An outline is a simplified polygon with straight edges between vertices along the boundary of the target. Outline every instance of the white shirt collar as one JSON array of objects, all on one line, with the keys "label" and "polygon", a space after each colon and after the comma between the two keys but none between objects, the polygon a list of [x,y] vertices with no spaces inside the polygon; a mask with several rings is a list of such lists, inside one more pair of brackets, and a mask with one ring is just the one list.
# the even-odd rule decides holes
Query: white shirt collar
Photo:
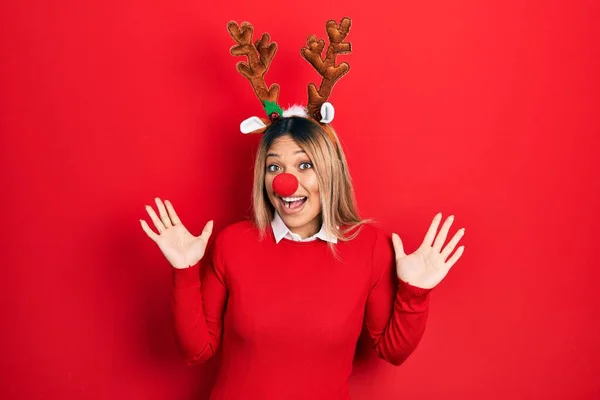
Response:
[{"label": "white shirt collar", "polygon": [[337,238],[332,235],[328,235],[325,231],[323,225],[321,228],[316,234],[308,238],[303,239],[298,235],[292,232],[291,232],[277,212],[275,212],[274,217],[271,223],[272,228],[276,242],[277,244],[284,238],[289,239],[295,241],[306,242],[315,240],[320,239],[324,241],[333,243],[337,243]]}]

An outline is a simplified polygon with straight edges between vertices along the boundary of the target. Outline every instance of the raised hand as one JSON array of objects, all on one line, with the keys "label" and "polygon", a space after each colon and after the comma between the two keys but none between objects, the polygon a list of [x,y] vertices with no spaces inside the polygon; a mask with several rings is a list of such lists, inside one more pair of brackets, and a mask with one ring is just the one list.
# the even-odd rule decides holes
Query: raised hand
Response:
[{"label": "raised hand", "polygon": [[140,220],[142,228],[146,233],[157,245],[174,268],[181,269],[194,265],[204,256],[207,244],[213,228],[213,220],[209,221],[205,226],[200,236],[193,236],[185,227],[181,222],[169,200],[165,200],[165,204],[157,197],[155,201],[160,215],[160,219],[151,206],[146,205],[146,209],[155,227],[159,233],[157,234],[149,227],[145,220]]},{"label": "raised hand", "polygon": [[408,283],[414,286],[426,289],[430,289],[436,286],[447,274],[450,269],[458,260],[464,252],[464,246],[460,246],[454,254],[448,260],[448,258],[464,234],[465,228],[459,229],[445,247],[443,246],[448,234],[449,229],[455,217],[453,216],[448,217],[436,237],[436,234],[439,224],[442,218],[442,214],[438,213],[434,218],[427,232],[424,240],[420,246],[413,254],[405,255],[402,242],[398,235],[394,233],[392,236],[396,257],[396,269],[399,278]]}]

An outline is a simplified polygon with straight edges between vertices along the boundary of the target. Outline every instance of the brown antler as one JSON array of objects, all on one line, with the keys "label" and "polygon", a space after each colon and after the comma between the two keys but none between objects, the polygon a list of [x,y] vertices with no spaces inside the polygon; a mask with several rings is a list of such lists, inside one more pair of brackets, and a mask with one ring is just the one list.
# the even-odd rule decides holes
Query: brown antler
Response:
[{"label": "brown antler", "polygon": [[301,54],[319,73],[322,77],[322,81],[318,92],[314,83],[310,83],[308,87],[308,100],[307,113],[311,116],[320,121],[320,109],[322,104],[327,101],[336,82],[349,71],[350,66],[345,62],[336,66],[335,63],[337,54],[351,53],[351,44],[344,41],[351,27],[351,19],[345,16],[338,26],[334,20],[329,20],[326,24],[326,28],[330,43],[327,49],[325,59],[321,57],[325,44],[324,40],[317,40],[315,35],[309,36],[307,40],[307,47],[301,48]]},{"label": "brown antler", "polygon": [[238,71],[250,81],[256,95],[264,106],[265,100],[276,103],[279,95],[280,88],[278,84],[274,84],[267,88],[264,77],[277,50],[277,45],[275,42],[269,43],[270,37],[268,33],[263,33],[262,37],[253,44],[252,42],[254,27],[248,22],[243,22],[241,27],[234,21],[230,21],[227,26],[231,36],[238,44],[231,47],[230,53],[237,56],[246,55],[249,63],[240,61],[236,65]]}]

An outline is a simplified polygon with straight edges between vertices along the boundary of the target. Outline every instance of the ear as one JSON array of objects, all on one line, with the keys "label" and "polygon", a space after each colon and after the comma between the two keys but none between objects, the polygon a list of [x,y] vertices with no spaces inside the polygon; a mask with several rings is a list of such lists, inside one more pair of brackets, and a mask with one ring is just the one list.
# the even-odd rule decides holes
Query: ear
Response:
[{"label": "ear", "polygon": [[262,133],[266,130],[267,126],[263,120],[259,117],[253,116],[241,122],[240,129],[243,134],[256,133]]},{"label": "ear", "polygon": [[322,119],[319,121],[322,123],[329,123],[333,121],[334,117],[334,108],[332,104],[328,102],[326,102],[322,104],[320,112]]}]

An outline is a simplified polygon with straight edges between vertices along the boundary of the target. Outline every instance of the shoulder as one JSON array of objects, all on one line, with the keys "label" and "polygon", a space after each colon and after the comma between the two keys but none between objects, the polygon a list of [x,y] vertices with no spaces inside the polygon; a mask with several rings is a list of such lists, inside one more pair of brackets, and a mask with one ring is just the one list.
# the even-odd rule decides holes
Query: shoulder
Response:
[{"label": "shoulder", "polygon": [[370,252],[372,262],[374,269],[387,268],[394,258],[394,252],[391,234],[378,223],[367,223],[363,228],[355,240],[362,240],[364,243],[364,248]]},{"label": "shoulder", "polygon": [[234,257],[236,252],[242,254],[246,254],[251,247],[253,242],[258,236],[258,230],[252,221],[244,220],[228,225],[216,234],[213,242],[210,248],[214,262],[218,268],[225,269],[225,265]]},{"label": "shoulder", "polygon": [[225,242],[241,242],[246,241],[249,239],[257,238],[259,233],[257,228],[252,220],[243,220],[228,225],[216,235],[216,240],[217,244]]},{"label": "shoulder", "polygon": [[391,243],[391,234],[387,230],[383,228],[381,224],[377,222],[370,222],[361,225],[348,233],[351,234],[358,230],[358,235],[354,239],[350,240],[350,243],[354,242],[359,243],[363,245],[369,245],[373,247],[379,242],[385,242],[389,240]]}]

